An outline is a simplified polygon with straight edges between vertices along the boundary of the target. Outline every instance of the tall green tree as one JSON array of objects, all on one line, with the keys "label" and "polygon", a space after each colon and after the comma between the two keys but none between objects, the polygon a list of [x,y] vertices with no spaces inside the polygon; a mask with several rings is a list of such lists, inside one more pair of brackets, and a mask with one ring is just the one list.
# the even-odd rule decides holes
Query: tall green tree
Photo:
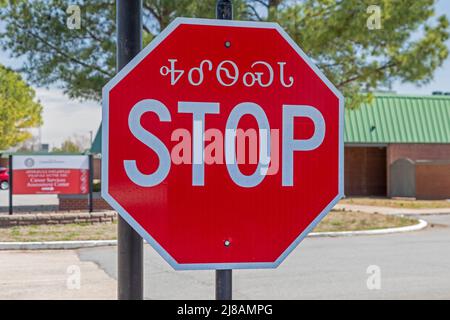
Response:
[{"label": "tall green tree", "polygon": [[[344,92],[349,107],[357,106],[361,101],[371,98],[370,91],[385,87],[395,80],[423,84],[431,80],[434,72],[448,56],[448,49],[444,42],[449,38],[449,23],[445,16],[438,17],[435,12],[435,0],[376,0],[380,10],[380,30],[367,27],[373,13],[368,10],[373,0],[234,0],[235,19],[243,20],[276,21],[286,30],[336,86]],[[115,73],[115,0],[79,0],[70,2],[81,7],[81,29],[74,30],[67,27],[67,12],[68,2],[64,0],[49,0],[15,1],[11,0],[8,6],[0,10],[0,19],[6,23],[6,29],[1,36],[1,44],[15,56],[27,56],[27,61],[22,70],[30,80],[39,85],[59,84],[71,98],[100,99],[101,88]],[[146,44],[177,16],[213,18],[216,0],[143,0],[144,14],[144,37]]]},{"label": "tall green tree", "polygon": [[87,135],[74,134],[74,135],[64,140],[60,146],[61,147],[54,147],[51,152],[68,153],[79,153],[87,151],[91,146],[91,141],[90,137],[85,136]]},{"label": "tall green tree", "polygon": [[53,148],[52,152],[61,153],[80,153],[83,151],[84,151],[82,146],[75,141],[74,141],[71,139],[67,139],[62,143],[60,147]]},{"label": "tall green tree", "polygon": [[42,121],[41,115],[42,111],[42,107],[39,102],[35,100],[35,91],[23,80],[19,74],[5,67],[0,65],[0,150],[4,150],[28,139],[32,136],[27,129],[41,125]]}]

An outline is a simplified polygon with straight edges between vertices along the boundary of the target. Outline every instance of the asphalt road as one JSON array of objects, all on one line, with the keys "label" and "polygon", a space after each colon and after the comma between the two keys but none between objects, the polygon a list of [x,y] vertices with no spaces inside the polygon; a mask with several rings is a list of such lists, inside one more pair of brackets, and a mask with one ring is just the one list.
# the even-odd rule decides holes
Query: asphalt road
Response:
[{"label": "asphalt road", "polygon": [[[376,236],[365,236],[334,238],[308,238],[296,249],[277,270],[237,270],[233,272],[234,299],[450,299],[450,214],[440,216],[427,216],[426,220],[433,225],[424,230],[411,233]],[[150,299],[214,299],[214,271],[174,271],[146,244],[145,249],[145,298]],[[110,276],[116,279],[116,247],[77,250],[80,260],[84,262],[94,262]],[[366,273],[370,265],[379,271],[380,289],[368,289],[367,282],[369,278],[373,280],[375,275]],[[373,284],[378,282],[368,281]]]}]

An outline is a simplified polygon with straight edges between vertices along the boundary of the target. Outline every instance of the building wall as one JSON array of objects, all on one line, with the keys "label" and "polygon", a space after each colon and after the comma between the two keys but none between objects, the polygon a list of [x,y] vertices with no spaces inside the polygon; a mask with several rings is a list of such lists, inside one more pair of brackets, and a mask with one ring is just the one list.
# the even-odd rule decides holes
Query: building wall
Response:
[{"label": "building wall", "polygon": [[450,144],[389,144],[388,149],[387,160],[389,165],[399,158],[408,158],[414,161],[419,160],[450,160]]},{"label": "building wall", "polygon": [[450,161],[442,162],[435,161],[437,162],[417,162],[415,166],[416,188],[416,198],[422,200],[435,200],[450,199]]},{"label": "building wall", "polygon": [[[390,165],[398,159],[404,158],[408,158],[414,161],[421,160],[450,160],[450,144],[390,144],[387,148],[387,172],[388,178],[390,175]],[[390,195],[390,188],[388,183],[387,190],[387,194]]]},{"label": "building wall", "polygon": [[[59,203],[59,211],[68,211],[79,210],[83,211],[87,210],[88,206],[88,199],[86,195],[58,195]],[[93,198],[93,207],[94,211],[101,210],[112,210],[108,203],[102,198],[101,199],[100,193],[94,193]]]},{"label": "building wall", "polygon": [[387,182],[386,167],[386,147],[357,147],[345,146],[345,178],[345,196],[386,196],[386,186]]}]

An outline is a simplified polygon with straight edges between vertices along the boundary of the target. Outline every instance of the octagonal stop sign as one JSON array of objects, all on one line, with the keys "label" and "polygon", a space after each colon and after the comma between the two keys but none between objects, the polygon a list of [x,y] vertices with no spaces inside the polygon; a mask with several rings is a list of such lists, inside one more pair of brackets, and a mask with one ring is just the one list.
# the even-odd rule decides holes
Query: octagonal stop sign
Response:
[{"label": "octagonal stop sign", "polygon": [[103,126],[102,195],[121,216],[176,269],[275,268],[330,210],[343,194],[343,97],[278,24],[264,23],[189,19],[179,18],[171,24],[105,86],[103,93]]}]

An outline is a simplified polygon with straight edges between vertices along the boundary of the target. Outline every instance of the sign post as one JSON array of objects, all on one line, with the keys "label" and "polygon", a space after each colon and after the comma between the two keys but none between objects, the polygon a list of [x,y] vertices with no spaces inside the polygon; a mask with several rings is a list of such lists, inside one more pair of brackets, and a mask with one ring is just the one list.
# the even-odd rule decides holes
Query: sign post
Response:
[{"label": "sign post", "polygon": [[[121,217],[119,217],[118,224],[118,299],[123,300],[143,300],[143,241],[140,235]],[[142,0],[117,0],[116,4],[117,16],[117,70],[119,71],[142,50]]]},{"label": "sign post", "polygon": [[[216,300],[232,300],[232,269],[226,270],[216,270],[216,293],[215,291]],[[233,20],[233,8],[231,0],[218,0],[216,7],[216,18],[222,20]]]},{"label": "sign post", "polygon": [[9,165],[9,202],[9,215],[12,215],[13,213],[13,157],[10,153],[8,161],[9,162],[8,167]]},{"label": "sign post", "polygon": [[93,161],[93,154],[89,154],[88,156],[89,166],[89,171],[88,178],[89,182],[88,189],[88,210],[91,214],[92,213],[94,209],[93,196],[93,176],[94,178],[93,172],[94,168]]}]

